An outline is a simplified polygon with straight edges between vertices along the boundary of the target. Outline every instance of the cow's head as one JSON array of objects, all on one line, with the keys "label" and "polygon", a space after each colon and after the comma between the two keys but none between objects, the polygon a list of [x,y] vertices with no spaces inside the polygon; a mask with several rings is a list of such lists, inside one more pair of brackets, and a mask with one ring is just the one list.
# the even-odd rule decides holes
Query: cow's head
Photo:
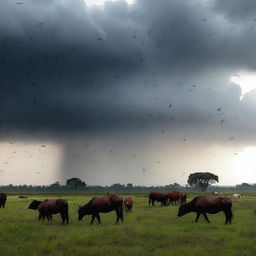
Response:
[{"label": "cow's head", "polygon": [[28,207],[28,209],[30,209],[37,210],[39,205],[43,202],[42,201],[34,200],[33,200]]},{"label": "cow's head", "polygon": [[82,218],[86,215],[90,214],[89,208],[87,204],[83,205],[85,206],[79,205],[78,212],[78,220],[82,220]]},{"label": "cow's head", "polygon": [[191,211],[191,207],[190,204],[184,204],[179,207],[178,216],[180,217],[190,212]]}]

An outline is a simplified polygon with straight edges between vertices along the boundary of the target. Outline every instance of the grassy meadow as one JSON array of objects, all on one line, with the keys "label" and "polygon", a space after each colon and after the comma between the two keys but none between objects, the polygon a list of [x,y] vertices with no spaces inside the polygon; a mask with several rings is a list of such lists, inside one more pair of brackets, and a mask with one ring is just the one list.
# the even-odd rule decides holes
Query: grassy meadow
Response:
[{"label": "grassy meadow", "polygon": [[[94,195],[40,195],[28,196],[28,199],[18,199],[17,195],[8,196],[5,210],[0,208],[0,255],[9,256],[19,255],[34,256],[48,255],[61,256],[83,256],[92,255],[99,256],[122,255],[141,256],[145,255],[206,256],[230,255],[243,256],[256,255],[256,194],[247,194],[245,198],[234,201],[233,206],[234,219],[232,225],[224,225],[225,218],[223,212],[213,215],[208,215],[211,223],[207,224],[202,215],[198,223],[194,223],[195,214],[191,213],[182,217],[177,217],[178,206],[159,207],[149,208],[146,194],[138,194],[133,196],[135,202],[133,212],[124,215],[124,223],[115,225],[115,212],[100,215],[103,225],[98,225],[96,221],[92,226],[89,225],[90,217],[86,216],[79,223],[77,211],[78,205],[86,202]],[[61,225],[60,215],[53,215],[53,223],[37,221],[38,213],[27,208],[32,199],[45,199],[48,198],[65,198],[69,203],[70,225]],[[189,201],[197,194],[189,194]],[[231,197],[231,194],[225,196]]]}]

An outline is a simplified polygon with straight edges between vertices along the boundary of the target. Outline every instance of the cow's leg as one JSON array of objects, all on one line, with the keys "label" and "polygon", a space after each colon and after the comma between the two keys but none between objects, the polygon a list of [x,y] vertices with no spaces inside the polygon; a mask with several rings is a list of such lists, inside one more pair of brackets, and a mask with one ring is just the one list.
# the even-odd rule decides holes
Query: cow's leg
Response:
[{"label": "cow's leg", "polygon": [[93,214],[91,220],[90,225],[92,225],[95,218],[95,214]]},{"label": "cow's leg", "polygon": [[120,210],[118,209],[114,210],[116,211],[116,225],[118,223],[120,216],[119,217],[120,213]]},{"label": "cow's leg", "polygon": [[47,220],[50,221],[51,221],[51,215],[46,215]]},{"label": "cow's leg", "polygon": [[152,206],[155,206],[155,203],[153,202],[155,202],[152,198]]},{"label": "cow's leg", "polygon": [[65,213],[66,221],[67,225],[69,222],[69,217],[68,213]]},{"label": "cow's leg", "polygon": [[197,213],[196,217],[195,222],[198,222],[199,216],[200,218],[201,213]]},{"label": "cow's leg", "polygon": [[99,225],[101,223],[100,218],[99,212],[98,214],[97,212],[96,217]]},{"label": "cow's leg", "polygon": [[119,216],[121,220],[122,223],[123,221],[123,212],[122,205],[119,210]]},{"label": "cow's leg", "polygon": [[226,210],[228,211],[224,211],[224,212],[226,219],[225,224],[229,224],[227,223],[231,224],[232,218],[232,214],[231,210]]},{"label": "cow's leg", "polygon": [[207,213],[203,213],[204,217],[209,224],[210,222],[206,214]]},{"label": "cow's leg", "polygon": [[64,212],[59,213],[61,214],[62,224],[65,224],[65,221],[66,217]]}]

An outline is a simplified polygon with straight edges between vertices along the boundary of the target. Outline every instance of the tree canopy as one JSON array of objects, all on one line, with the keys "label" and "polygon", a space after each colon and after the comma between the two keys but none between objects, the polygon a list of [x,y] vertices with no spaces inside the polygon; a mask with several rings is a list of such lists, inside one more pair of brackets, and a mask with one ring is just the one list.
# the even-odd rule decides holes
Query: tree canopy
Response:
[{"label": "tree canopy", "polygon": [[66,185],[69,187],[76,188],[81,187],[85,187],[86,185],[87,184],[80,179],[75,177],[74,177],[70,179],[69,178],[66,182]]},{"label": "tree canopy", "polygon": [[205,191],[209,185],[213,184],[214,183],[219,182],[219,180],[218,176],[212,173],[208,172],[198,172],[190,174],[187,181],[190,186],[193,186],[197,187],[203,191]]}]

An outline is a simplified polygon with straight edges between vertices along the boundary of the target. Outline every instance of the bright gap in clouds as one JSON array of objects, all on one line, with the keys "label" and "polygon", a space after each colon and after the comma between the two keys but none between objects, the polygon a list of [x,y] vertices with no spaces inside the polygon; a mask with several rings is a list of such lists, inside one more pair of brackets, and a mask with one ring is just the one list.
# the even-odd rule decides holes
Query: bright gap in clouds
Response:
[{"label": "bright gap in clouds", "polygon": [[241,94],[240,100],[242,100],[244,95],[250,92],[251,90],[256,89],[256,74],[254,73],[244,72],[238,75],[233,75],[230,79],[230,81],[240,86],[241,88],[242,93]]},{"label": "bright gap in clouds", "polygon": [[237,179],[237,183],[247,182],[248,183],[255,183],[256,179],[256,164],[255,160],[256,154],[256,147],[245,147],[243,151],[238,154],[237,155],[235,158],[235,165],[234,165],[237,170],[236,174],[235,175]]},{"label": "bright gap in clouds", "polygon": [[[121,1],[119,0],[84,0],[88,6],[97,5],[102,5],[105,3],[103,2],[110,1],[114,2],[117,1]],[[133,4],[135,0],[123,0],[129,4]]]}]

